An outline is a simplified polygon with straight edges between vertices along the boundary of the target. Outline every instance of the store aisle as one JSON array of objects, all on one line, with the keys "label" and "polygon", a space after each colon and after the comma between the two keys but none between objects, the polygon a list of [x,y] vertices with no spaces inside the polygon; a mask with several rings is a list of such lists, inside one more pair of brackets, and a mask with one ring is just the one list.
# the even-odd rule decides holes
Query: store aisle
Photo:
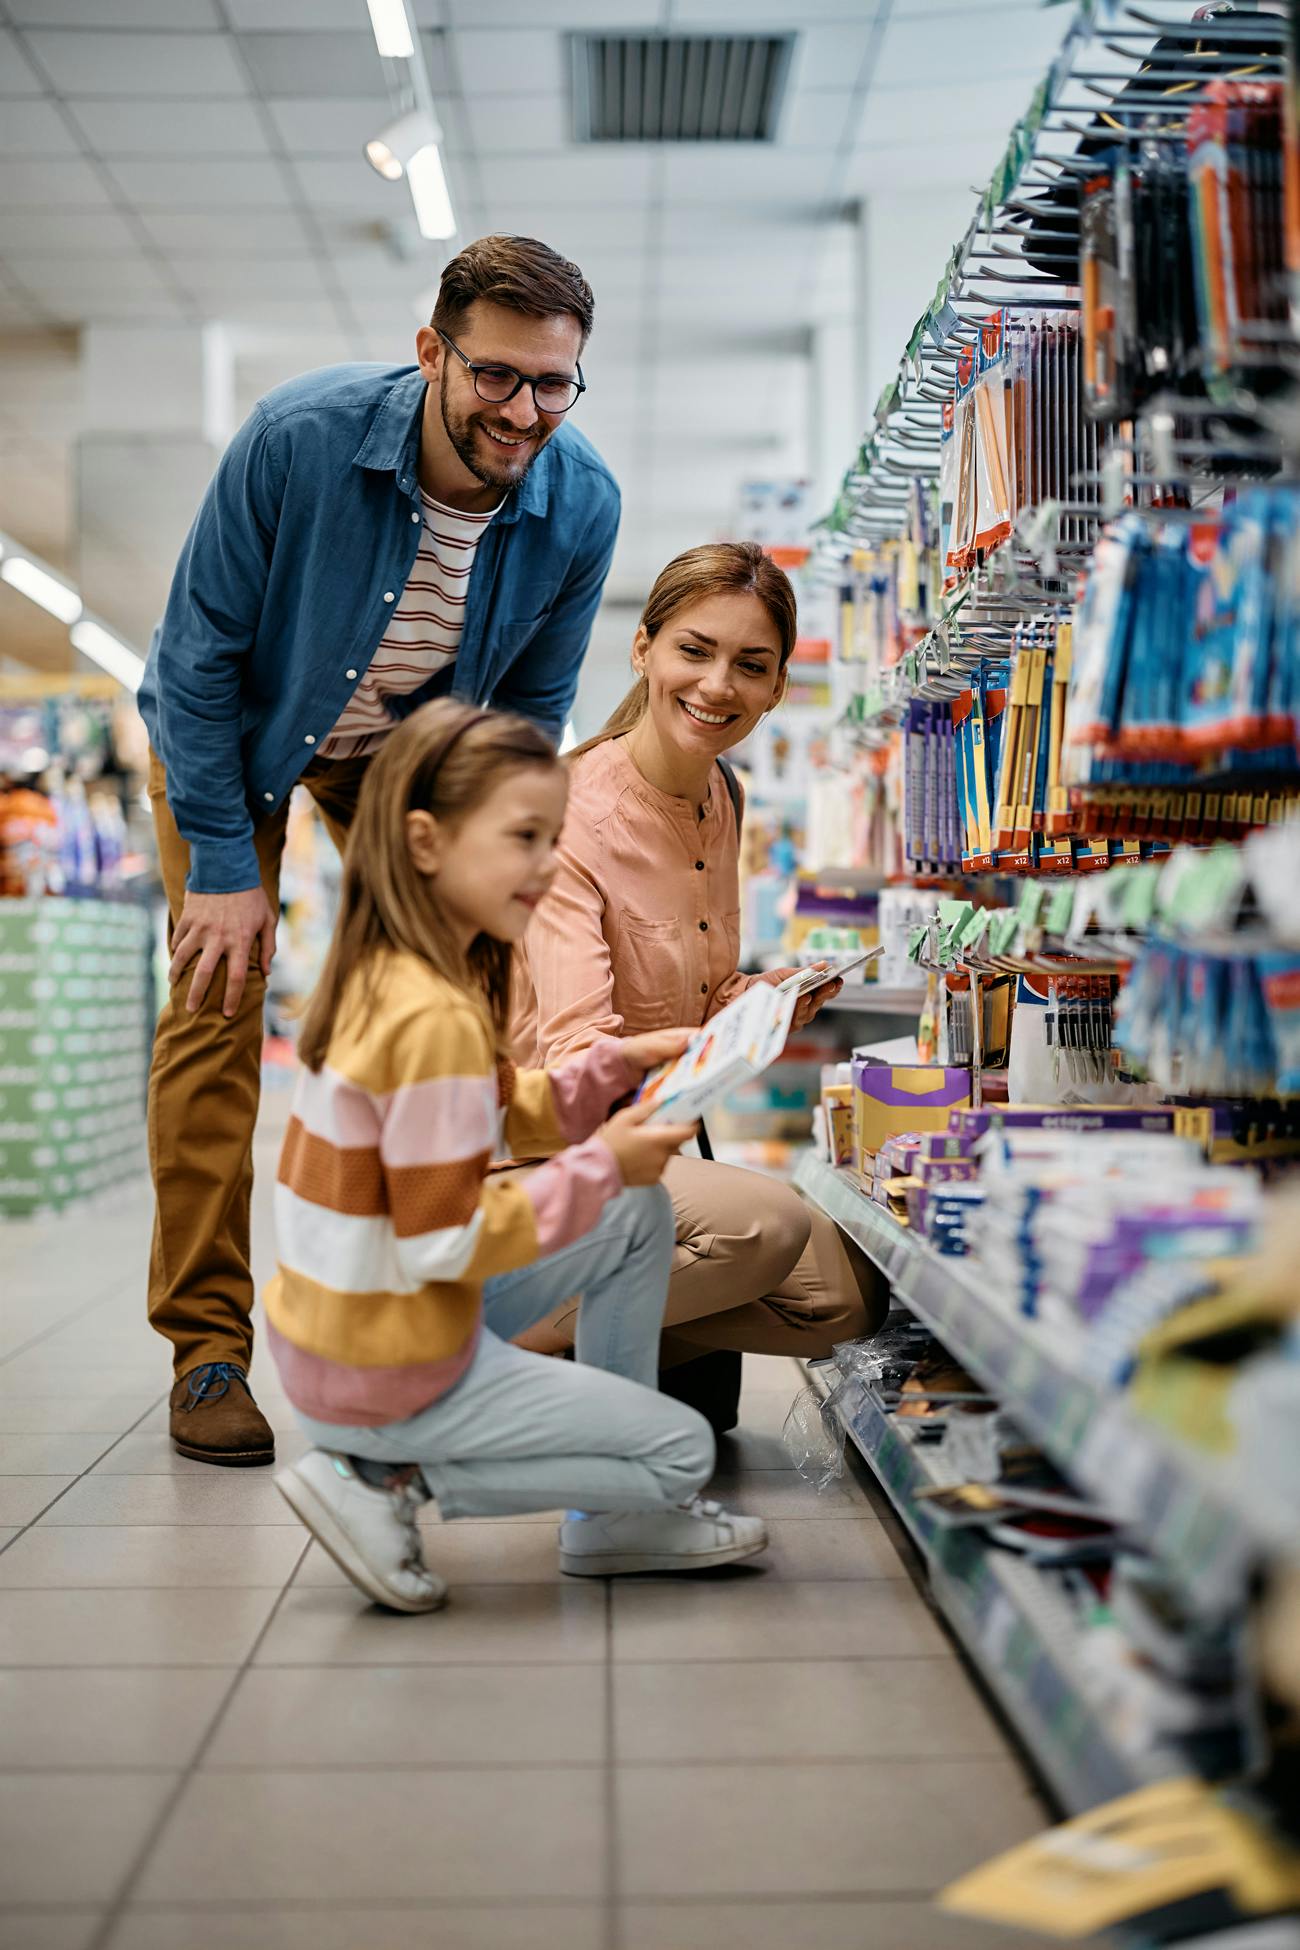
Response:
[{"label": "store aisle", "polygon": [[[559,1577],[550,1518],[430,1527],[428,1557],[454,1584],[446,1613],[408,1620],[370,1611],[291,1519],[266,1472],[219,1471],[175,1457],[166,1437],[163,1350],[142,1319],[148,1192],[135,1184],[94,1210],[7,1231],[0,1384],[0,1936],[10,1950],[160,1950],[183,1938],[188,1950],[374,1950],[417,1943],[443,1950],[789,1950],[957,1950],[1006,1940],[932,1913],[927,1894],[945,1879],[1042,1826],[1039,1807],[862,1491],[852,1482],[819,1499],[788,1467],[779,1429],[800,1375],[791,1362],[750,1362],[741,1437],[725,1442],[718,1494],[772,1521],[767,1569],[592,1587]],[[297,1445],[291,1414],[265,1364],[254,1381],[286,1455]],[[276,1104],[261,1136],[260,1242],[267,1249]]]}]

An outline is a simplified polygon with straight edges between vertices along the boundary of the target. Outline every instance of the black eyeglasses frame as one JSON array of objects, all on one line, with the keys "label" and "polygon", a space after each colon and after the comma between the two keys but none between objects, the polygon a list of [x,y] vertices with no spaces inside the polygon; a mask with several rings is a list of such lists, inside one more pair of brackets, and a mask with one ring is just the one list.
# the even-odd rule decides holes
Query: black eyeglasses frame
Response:
[{"label": "black eyeglasses frame", "polygon": [[[532,389],[535,411],[556,416],[569,412],[587,389],[580,362],[577,362],[577,380],[567,379],[562,374],[526,375],[502,361],[473,362],[455,343],[445,331],[434,326],[438,336],[463,364],[473,379],[476,394],[487,403],[500,405],[514,399],[525,385]],[[537,386],[562,379],[576,389],[574,397],[564,409],[542,408],[537,398]],[[513,373],[517,382],[509,393],[491,400],[478,389],[478,374],[490,370]]]}]

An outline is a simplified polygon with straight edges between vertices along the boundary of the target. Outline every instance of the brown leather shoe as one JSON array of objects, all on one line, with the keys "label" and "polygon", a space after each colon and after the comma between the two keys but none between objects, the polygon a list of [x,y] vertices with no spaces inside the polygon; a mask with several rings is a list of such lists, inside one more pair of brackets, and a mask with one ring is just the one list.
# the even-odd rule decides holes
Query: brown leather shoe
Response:
[{"label": "brown leather shoe", "polygon": [[231,1363],[220,1362],[201,1365],[178,1379],[170,1395],[170,1434],[176,1452],[192,1459],[223,1466],[253,1466],[273,1464],[275,1457],[274,1433],[253,1400],[243,1368]]}]

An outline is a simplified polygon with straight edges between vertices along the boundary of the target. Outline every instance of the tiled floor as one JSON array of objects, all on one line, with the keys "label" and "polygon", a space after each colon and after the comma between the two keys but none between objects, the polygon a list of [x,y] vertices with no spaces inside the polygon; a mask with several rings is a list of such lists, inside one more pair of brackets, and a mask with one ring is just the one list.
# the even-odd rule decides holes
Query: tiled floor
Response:
[{"label": "tiled floor", "polygon": [[[0,1230],[5,1276],[0,1321],[0,1942],[14,1950],[258,1950],[790,1950],[998,1950],[1006,1935],[947,1920],[928,1901],[944,1880],[1043,1825],[1021,1771],[921,1599],[873,1504],[851,1480],[820,1498],[789,1469],[779,1430],[800,1376],[791,1362],[750,1362],[740,1438],[726,1443],[718,1494],[770,1519],[773,1547],[763,1565],[691,1580],[574,1584],[557,1574],[551,1518],[428,1527],[429,1556],[454,1585],[447,1611],[408,1619],[370,1610],[292,1520],[265,1472],[216,1471],[175,1457],[165,1437],[166,1353],[142,1318],[149,1200],[139,1185],[80,1215]],[[299,1442],[271,1370],[258,1362],[256,1389],[290,1454]],[[270,1247],[268,1208],[259,1198],[260,1254]]]}]

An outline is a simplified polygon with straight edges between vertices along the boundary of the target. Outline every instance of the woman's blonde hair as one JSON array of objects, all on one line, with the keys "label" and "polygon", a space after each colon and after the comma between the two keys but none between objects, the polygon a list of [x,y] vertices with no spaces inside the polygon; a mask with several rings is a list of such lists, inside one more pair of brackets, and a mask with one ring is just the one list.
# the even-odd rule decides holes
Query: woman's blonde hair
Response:
[{"label": "woman's blonde hair", "polygon": [[509,773],[528,766],[558,767],[556,751],[543,732],[526,720],[444,698],[417,709],[385,738],[363,781],[345,851],[339,911],[324,967],[304,1014],[298,1044],[300,1059],[314,1072],[322,1066],[348,986],[359,973],[363,985],[355,1000],[364,1009],[374,998],[373,979],[382,949],[414,954],[447,979],[483,997],[499,1047],[504,1051],[508,1020],[512,946],[480,933],[465,956],[455,941],[429,879],[416,868],[408,846],[405,815],[418,809],[452,825],[473,811]]},{"label": "woman's blonde hair", "polygon": [[[652,640],[671,616],[690,602],[724,594],[753,594],[763,605],[777,630],[780,643],[779,668],[783,672],[793,652],[797,633],[797,603],[790,580],[756,542],[721,542],[701,545],[679,554],[661,571],[652,588],[638,624]],[[627,734],[641,721],[648,707],[648,680],[643,674],[636,682],[599,732],[568,754],[572,761],[601,743]]]}]

